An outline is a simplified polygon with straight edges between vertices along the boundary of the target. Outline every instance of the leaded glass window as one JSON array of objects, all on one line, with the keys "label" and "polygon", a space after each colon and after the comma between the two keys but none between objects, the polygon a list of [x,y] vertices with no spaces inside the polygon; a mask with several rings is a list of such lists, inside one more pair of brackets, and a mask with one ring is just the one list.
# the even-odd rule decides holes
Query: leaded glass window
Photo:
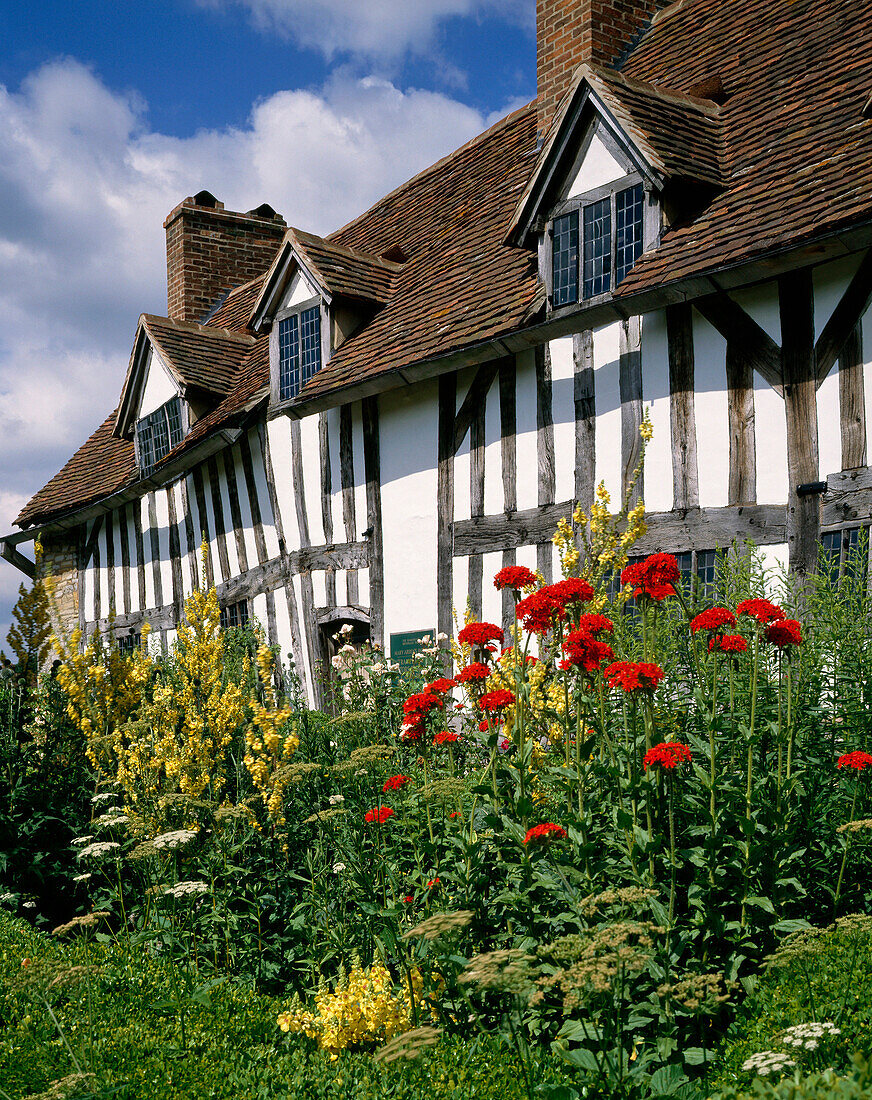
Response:
[{"label": "leaded glass window", "polygon": [[248,622],[249,617],[248,612],[248,603],[245,599],[228,605],[221,609],[220,614],[220,626],[225,630],[236,627],[244,627]]},{"label": "leaded glass window", "polygon": [[154,411],[141,418],[137,423],[137,438],[140,468],[143,475],[148,474],[151,470],[165,455],[183,440],[182,412],[180,399],[176,396]]},{"label": "leaded glass window", "polygon": [[643,251],[644,190],[641,183],[629,189],[619,192],[616,197],[615,234],[615,286],[619,286]]},{"label": "leaded glass window", "polygon": [[301,386],[305,385],[321,367],[320,322],[320,307],[316,305],[303,311],[300,316],[301,339],[300,344]]},{"label": "leaded glass window", "polygon": [[611,262],[612,240],[611,217],[611,201],[608,197],[583,207],[583,297],[588,298],[609,292],[611,284]]},{"label": "leaded glass window", "polygon": [[316,305],[279,320],[279,400],[294,398],[321,367],[320,305]]},{"label": "leaded glass window", "polygon": [[553,303],[555,308],[578,301],[578,211],[572,211],[554,219],[552,256],[553,276]]},{"label": "leaded glass window", "polygon": [[126,635],[120,636],[117,640],[118,650],[121,655],[128,656],[135,652],[141,645],[141,632],[133,632]]}]

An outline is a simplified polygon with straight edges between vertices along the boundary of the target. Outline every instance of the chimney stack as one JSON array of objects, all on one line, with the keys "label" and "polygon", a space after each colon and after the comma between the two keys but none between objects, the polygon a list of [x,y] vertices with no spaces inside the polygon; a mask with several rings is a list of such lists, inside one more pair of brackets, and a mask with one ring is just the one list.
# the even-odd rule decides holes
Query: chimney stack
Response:
[{"label": "chimney stack", "polygon": [[624,53],[646,28],[657,11],[667,6],[673,0],[537,0],[537,58],[538,126],[540,137],[546,133],[561,99],[571,83],[577,67],[583,63],[591,63],[614,68],[618,67]]},{"label": "chimney stack", "polygon": [[202,322],[227,291],[260,275],[269,267],[283,238],[286,227],[285,220],[266,204],[244,214],[225,210],[223,204],[207,191],[201,191],[196,196],[186,198],[169,215],[163,224],[166,231],[168,316],[176,320]]}]

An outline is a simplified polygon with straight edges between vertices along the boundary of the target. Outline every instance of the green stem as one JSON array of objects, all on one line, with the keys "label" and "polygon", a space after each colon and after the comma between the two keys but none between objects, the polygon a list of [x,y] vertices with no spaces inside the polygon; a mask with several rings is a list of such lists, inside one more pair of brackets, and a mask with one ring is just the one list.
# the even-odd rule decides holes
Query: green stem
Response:
[{"label": "green stem", "polygon": [[748,739],[746,795],[746,828],[744,882],[744,892],[741,917],[741,927],[745,928],[747,915],[747,904],[746,900],[749,889],[751,835],[751,813],[752,791],[753,757],[753,743],[756,719],[756,711],[759,665],[759,630],[755,630],[754,647]]},{"label": "green stem", "polygon": [[[845,834],[845,847],[841,864],[834,900],[834,916],[837,909],[839,899],[850,845],[851,832],[849,828]],[[853,797],[850,818],[848,824],[852,824],[854,820],[858,798],[860,773],[858,771],[855,783],[854,797]]]}]

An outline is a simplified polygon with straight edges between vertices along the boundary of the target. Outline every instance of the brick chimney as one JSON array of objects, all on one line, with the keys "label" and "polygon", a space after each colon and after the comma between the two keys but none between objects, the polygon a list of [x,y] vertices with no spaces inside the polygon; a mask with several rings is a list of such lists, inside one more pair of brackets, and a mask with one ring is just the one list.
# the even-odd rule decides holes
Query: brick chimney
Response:
[{"label": "brick chimney", "polygon": [[624,53],[647,26],[657,11],[669,4],[673,0],[537,0],[537,46],[538,126],[540,135],[544,135],[563,96],[570,85],[577,66],[585,62],[618,68]]},{"label": "brick chimney", "polygon": [[244,214],[225,210],[224,205],[208,192],[202,191],[195,196],[186,198],[169,215],[163,224],[166,231],[168,317],[185,321],[202,321],[227,291],[262,274],[271,263],[283,238],[286,226],[282,217],[266,204]]}]

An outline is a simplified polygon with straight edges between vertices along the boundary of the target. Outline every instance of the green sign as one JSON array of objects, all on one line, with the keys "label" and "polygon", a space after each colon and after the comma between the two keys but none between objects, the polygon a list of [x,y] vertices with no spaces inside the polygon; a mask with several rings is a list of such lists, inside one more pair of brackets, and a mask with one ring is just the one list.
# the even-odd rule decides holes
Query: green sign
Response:
[{"label": "green sign", "polygon": [[[424,628],[419,630],[392,634],[390,636],[390,657],[392,662],[399,664],[402,669],[411,669],[414,663],[412,658],[424,648],[435,645],[436,630]],[[426,637],[427,641],[421,642]]]}]

